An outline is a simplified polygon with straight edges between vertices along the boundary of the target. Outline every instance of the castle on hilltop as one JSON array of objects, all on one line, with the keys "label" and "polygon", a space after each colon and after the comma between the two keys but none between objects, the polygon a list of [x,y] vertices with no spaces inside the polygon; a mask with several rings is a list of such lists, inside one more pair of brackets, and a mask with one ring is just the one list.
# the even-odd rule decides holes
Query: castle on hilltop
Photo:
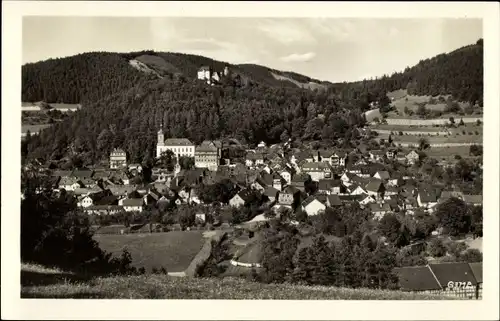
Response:
[{"label": "castle on hilltop", "polygon": [[212,85],[218,84],[224,75],[226,77],[229,76],[229,70],[228,66],[225,67],[223,72],[216,71],[211,67],[207,66],[203,66],[198,70],[197,77],[200,80],[206,81],[207,84]]}]

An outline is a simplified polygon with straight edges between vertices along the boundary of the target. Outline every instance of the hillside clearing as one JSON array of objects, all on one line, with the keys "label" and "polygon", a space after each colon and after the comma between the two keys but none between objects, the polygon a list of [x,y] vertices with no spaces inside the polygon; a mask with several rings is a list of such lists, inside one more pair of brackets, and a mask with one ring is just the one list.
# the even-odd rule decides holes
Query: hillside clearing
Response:
[{"label": "hillside clearing", "polygon": [[159,268],[163,267],[169,272],[183,272],[201,249],[205,240],[202,231],[173,231],[162,233],[155,233],[114,235],[96,234],[94,237],[102,249],[117,256],[121,255],[123,249],[127,249],[131,254],[133,262],[132,265],[138,268],[143,267],[149,272],[153,268]]},{"label": "hillside clearing", "polygon": [[[252,282],[237,278],[207,279],[179,278],[161,275],[97,278],[87,281],[78,281],[72,282],[54,279],[52,284],[25,286],[21,288],[21,298],[71,298],[94,299],[224,299],[240,300],[245,299],[255,300],[262,299],[293,300],[427,300],[449,300],[455,298],[433,295],[416,294],[398,291],[363,289],[354,289],[319,286],[303,286],[284,284],[264,284]],[[44,269],[39,271],[40,279],[48,272]],[[22,269],[27,267],[23,264]]]}]

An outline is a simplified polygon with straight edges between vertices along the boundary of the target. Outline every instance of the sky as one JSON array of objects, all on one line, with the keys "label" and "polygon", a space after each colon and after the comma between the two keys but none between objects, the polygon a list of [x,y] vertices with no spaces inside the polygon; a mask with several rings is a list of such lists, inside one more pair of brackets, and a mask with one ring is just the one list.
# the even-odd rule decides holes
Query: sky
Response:
[{"label": "sky", "polygon": [[360,80],[392,73],[414,65],[420,60],[444,53],[475,42],[482,37],[482,19],[422,18],[418,19],[318,18],[247,18],[135,17],[94,17],[30,16],[23,18],[23,64],[53,58],[69,56],[83,52],[98,51],[124,52],[146,50],[179,52],[197,54],[234,64],[243,63],[254,63],[280,70],[297,72],[317,79],[335,82]]}]

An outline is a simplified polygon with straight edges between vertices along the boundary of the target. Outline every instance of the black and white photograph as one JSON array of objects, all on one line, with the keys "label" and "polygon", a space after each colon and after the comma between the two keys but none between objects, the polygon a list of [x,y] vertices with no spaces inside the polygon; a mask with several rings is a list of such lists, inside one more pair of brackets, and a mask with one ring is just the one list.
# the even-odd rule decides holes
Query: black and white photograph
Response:
[{"label": "black and white photograph", "polygon": [[[265,309],[301,308],[297,315],[286,311],[287,318],[307,318],[308,302],[322,302],[322,319],[348,318],[353,306],[335,308],[339,302],[360,301],[365,318],[417,318],[420,312],[434,319],[449,317],[453,319],[498,318],[498,124],[498,29],[497,3],[477,3],[478,7],[450,3],[420,11],[417,3],[396,3],[392,14],[389,3],[358,5],[343,5],[297,2],[239,3],[233,2],[74,2],[40,1],[29,6],[10,1],[13,44],[2,39],[2,52],[19,43],[17,51],[2,59],[2,98],[2,281],[15,277],[16,286],[7,293],[18,300],[7,317],[21,314],[21,306],[38,304],[48,315],[25,311],[24,318],[50,318],[56,307],[72,303],[64,315],[74,319],[107,308],[100,303],[112,299],[122,317],[152,318],[276,318],[281,312],[266,314]],[[456,315],[443,310],[468,306],[467,314]],[[170,307],[153,311],[149,302]],[[12,274],[3,271],[8,259]],[[409,305],[394,313],[400,303]],[[8,291],[2,286],[2,302]]]}]

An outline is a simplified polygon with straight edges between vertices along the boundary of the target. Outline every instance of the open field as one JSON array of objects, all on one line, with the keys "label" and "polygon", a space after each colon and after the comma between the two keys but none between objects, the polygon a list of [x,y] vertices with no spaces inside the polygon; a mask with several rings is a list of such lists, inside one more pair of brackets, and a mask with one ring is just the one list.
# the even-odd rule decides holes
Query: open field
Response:
[{"label": "open field", "polygon": [[[406,90],[401,89],[396,91],[388,93],[387,96],[392,99],[392,105],[397,109],[398,113],[394,112],[395,111],[388,113],[390,118],[413,118],[418,119],[418,116],[411,116],[405,115],[404,110],[406,106],[415,113],[418,108],[418,104],[426,103],[425,107],[432,111],[437,111],[444,112],[446,106],[446,102],[438,102],[438,97],[434,97],[426,95],[419,96],[415,95],[408,95]],[[468,104],[461,102],[457,102],[462,109]],[[432,98],[437,102],[434,104],[429,104],[428,102]],[[450,114],[442,115],[447,118],[454,115]],[[449,95],[443,95],[444,100],[448,99]]]},{"label": "open field", "polygon": [[[161,275],[98,278],[85,281],[79,280],[76,276],[72,276],[59,271],[48,271],[44,268],[22,265],[23,272],[22,279],[30,278],[30,285],[26,285],[21,288],[21,298],[66,298],[99,299],[233,299],[237,300],[246,299],[310,300],[452,300],[456,298],[434,295],[416,294],[397,291],[392,291],[365,289],[353,289],[319,286],[303,286],[284,284],[261,284],[235,278],[207,279],[180,278]],[[37,280],[41,281],[37,285]]]},{"label": "open field", "polygon": [[[455,147],[454,145],[459,144],[467,145],[474,144],[482,144],[483,140],[483,135],[470,135],[452,135],[447,137],[443,136],[427,136],[405,135],[402,136],[396,135],[391,136],[395,144],[418,144],[421,138],[425,138],[431,146],[436,145],[433,147],[444,147],[447,145]],[[378,139],[383,139],[387,140],[390,134],[384,134],[382,133],[377,136]]]},{"label": "open field", "polygon": [[125,248],[131,253],[134,267],[144,267],[149,273],[153,267],[158,268],[164,267],[169,272],[183,272],[189,265],[198,252],[201,250],[205,240],[202,231],[170,231],[172,232],[156,233],[113,235],[98,234],[94,235],[94,239],[99,242],[100,247],[104,250],[119,256]]},{"label": "open field", "polygon": [[22,125],[21,128],[21,132],[22,136],[27,135],[25,134],[29,131],[28,130],[33,134],[37,133],[42,130],[51,126],[53,125],[51,124],[39,124],[37,125]]},{"label": "open field", "polygon": [[[54,110],[58,110],[62,112],[75,111],[82,107],[81,106],[80,104],[74,104],[54,103],[49,103],[49,104]],[[21,110],[24,112],[34,112],[41,111],[41,109],[38,104],[39,103],[22,102],[21,105]]]}]

